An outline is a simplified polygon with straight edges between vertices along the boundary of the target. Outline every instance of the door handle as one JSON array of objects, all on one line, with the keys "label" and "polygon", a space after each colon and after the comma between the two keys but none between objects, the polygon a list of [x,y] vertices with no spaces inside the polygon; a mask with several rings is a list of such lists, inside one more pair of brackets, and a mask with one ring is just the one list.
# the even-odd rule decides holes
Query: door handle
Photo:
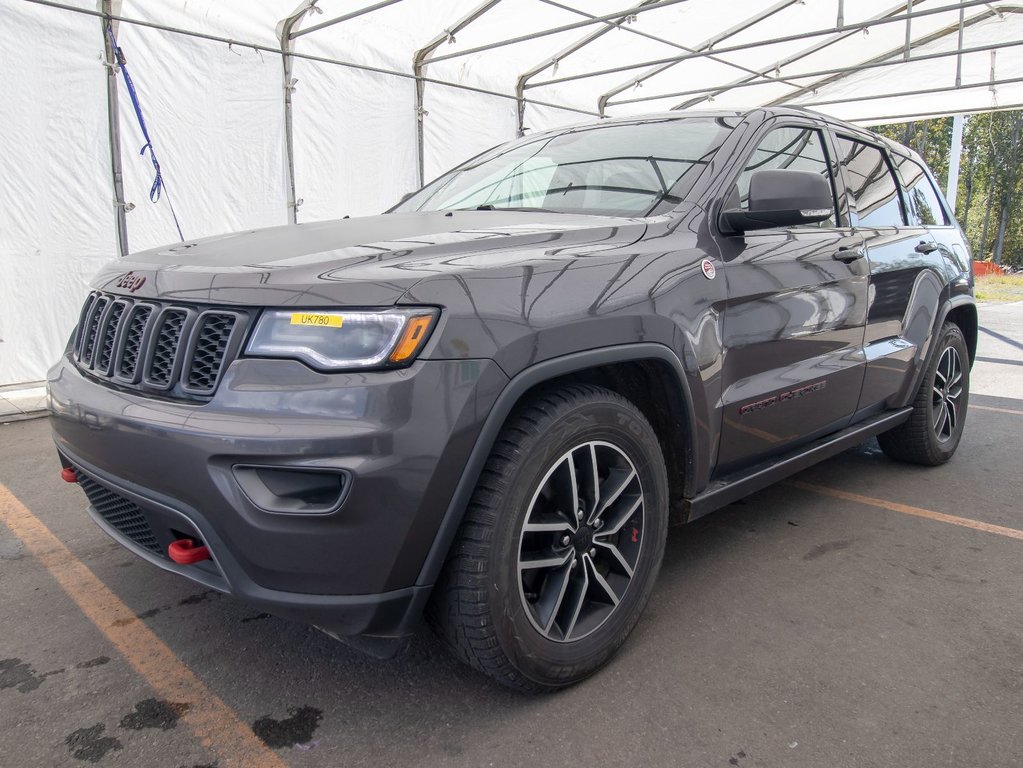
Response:
[{"label": "door handle", "polygon": [[922,254],[928,254],[933,252],[938,249],[937,245],[931,242],[921,241],[915,246],[915,251]]},{"label": "door handle", "polygon": [[833,253],[833,259],[845,263],[849,263],[858,259],[865,257],[866,253],[862,246],[856,247],[840,247],[837,251]]}]

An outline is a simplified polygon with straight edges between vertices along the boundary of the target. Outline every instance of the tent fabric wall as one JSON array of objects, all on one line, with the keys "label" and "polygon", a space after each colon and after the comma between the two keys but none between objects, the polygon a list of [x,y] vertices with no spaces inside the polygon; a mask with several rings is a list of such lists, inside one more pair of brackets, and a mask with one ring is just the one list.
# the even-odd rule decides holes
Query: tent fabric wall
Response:
[{"label": "tent fabric wall", "polygon": [[[425,177],[429,180],[469,157],[515,136],[519,126],[516,83],[527,72],[522,127],[528,132],[593,120],[600,114],[632,115],[678,108],[741,108],[790,101],[865,123],[916,116],[1023,106],[1023,12],[1010,2],[914,0],[910,37],[912,57],[954,52],[962,13],[964,47],[1001,46],[964,55],[904,62],[907,27],[904,18],[907,0],[730,0],[725,14],[716,0],[501,0],[475,15],[483,0],[178,0],[112,0],[116,31],[135,81],[168,188],[187,239],[288,222],[281,20],[304,10],[291,43],[295,191],[298,223],[381,212],[418,185],[418,126],[422,120]],[[39,380],[59,354],[75,321],[91,275],[117,252],[102,29],[99,0],[0,0],[0,27],[5,31],[0,70],[9,92],[0,134],[5,149],[0,189],[0,385]],[[148,200],[153,173],[129,99],[119,80],[121,152],[130,250],[138,250],[177,240],[166,197],[155,205]],[[413,55],[438,38],[425,70],[423,115],[416,115]],[[344,22],[301,33],[345,14]],[[821,76],[839,63],[850,71]],[[471,13],[475,20],[448,34]],[[341,60],[350,66],[302,56]],[[957,62],[962,88],[955,89]]]},{"label": "tent fabric wall", "polygon": [[[129,24],[121,24],[116,37],[128,60],[127,65],[137,89],[170,197],[186,239],[286,223],[286,197],[283,170],[283,114],[278,96],[281,78],[279,57],[258,54],[250,48],[232,47]],[[130,99],[125,96],[119,101],[125,198],[136,207],[128,214],[128,243],[131,251],[150,248],[179,239],[167,201],[154,205],[148,201],[154,173],[149,159],[138,156],[144,142]]]},{"label": "tent fabric wall", "polygon": [[401,196],[417,187],[415,117],[413,107],[414,81],[298,59],[295,63],[294,122],[296,129],[295,154],[296,195],[302,202],[297,211],[298,223],[379,213],[394,204]]},{"label": "tent fabric wall", "polygon": [[112,202],[113,197],[107,136],[106,79],[98,22],[91,17],[22,5],[13,13],[2,13],[5,42],[0,48],[0,70],[3,74],[6,107],[0,125],[0,144],[3,148],[0,177],[0,381],[0,385],[37,380],[61,352],[76,321],[89,279],[116,249]]}]

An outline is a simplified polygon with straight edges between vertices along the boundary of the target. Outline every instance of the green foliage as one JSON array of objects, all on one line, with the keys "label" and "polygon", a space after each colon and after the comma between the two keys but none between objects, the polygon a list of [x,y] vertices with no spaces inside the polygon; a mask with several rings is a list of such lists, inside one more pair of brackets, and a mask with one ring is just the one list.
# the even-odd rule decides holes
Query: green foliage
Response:
[{"label": "green foliage", "polygon": [[[965,124],[955,216],[966,233],[976,259],[994,258],[996,262],[1023,267],[1023,219],[1016,211],[1023,200],[1023,175],[1019,172],[1023,159],[1023,111],[1006,111],[967,116]],[[946,187],[953,118],[946,117],[901,124],[875,126],[873,130],[919,152],[938,179],[943,191]]]}]

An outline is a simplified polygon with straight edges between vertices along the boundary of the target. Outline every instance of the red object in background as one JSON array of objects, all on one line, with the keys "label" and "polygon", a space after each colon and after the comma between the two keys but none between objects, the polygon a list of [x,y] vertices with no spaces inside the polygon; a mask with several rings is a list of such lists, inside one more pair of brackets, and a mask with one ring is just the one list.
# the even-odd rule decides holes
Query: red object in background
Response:
[{"label": "red object in background", "polygon": [[60,475],[61,479],[69,483],[78,483],[78,478],[75,469],[71,467],[66,467],[61,470]]},{"label": "red object in background", "polygon": [[1001,266],[989,261],[980,261],[974,260],[973,263],[974,276],[992,275],[990,274],[1001,275],[1005,273]]},{"label": "red object in background", "polygon": [[190,539],[180,539],[171,543],[168,548],[168,555],[175,563],[187,565],[196,563],[211,558],[208,548],[204,545],[198,545]]}]

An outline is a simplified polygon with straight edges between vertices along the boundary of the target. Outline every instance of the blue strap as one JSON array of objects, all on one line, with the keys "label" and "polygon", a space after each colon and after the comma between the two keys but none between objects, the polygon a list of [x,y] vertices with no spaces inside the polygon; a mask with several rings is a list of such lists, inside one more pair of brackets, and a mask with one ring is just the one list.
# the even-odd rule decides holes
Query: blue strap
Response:
[{"label": "blue strap", "polygon": [[165,195],[180,239],[184,241],[184,237],[165,182],[163,178],[161,168],[157,159],[138,98],[137,92],[126,66],[126,61],[122,50],[117,44],[112,31],[112,26],[108,24],[106,31],[114,54],[116,64],[121,73],[135,112],[145,143],[142,147],[139,154],[144,156],[148,152],[151,161],[155,172],[155,176],[149,195],[151,202],[156,203],[160,200],[161,195]]}]

